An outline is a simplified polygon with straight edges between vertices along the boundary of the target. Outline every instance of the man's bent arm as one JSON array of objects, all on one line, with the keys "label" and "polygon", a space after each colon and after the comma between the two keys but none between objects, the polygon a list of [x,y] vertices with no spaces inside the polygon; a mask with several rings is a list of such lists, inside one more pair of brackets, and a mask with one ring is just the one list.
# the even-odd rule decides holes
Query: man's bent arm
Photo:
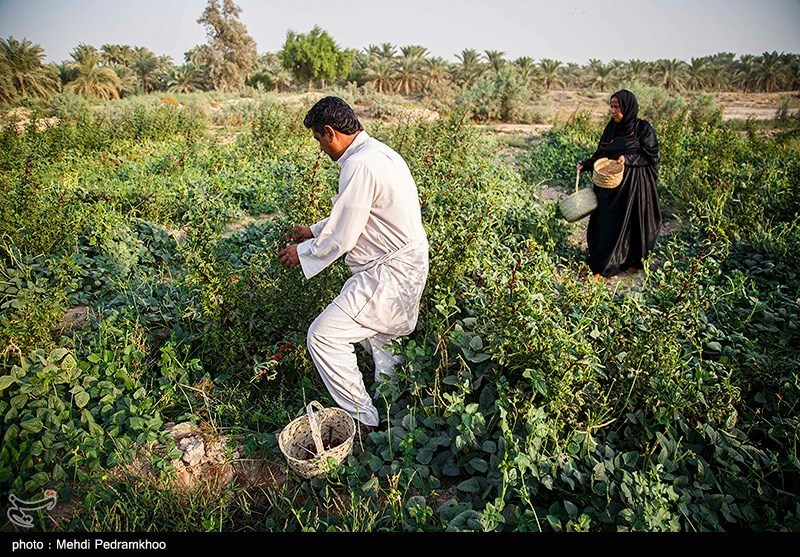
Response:
[{"label": "man's bent arm", "polygon": [[315,237],[298,245],[297,251],[301,266],[307,279],[313,277],[345,253],[352,249],[363,232],[370,214],[375,190],[374,178],[364,164],[357,164],[348,176],[342,176],[342,181],[346,183],[340,190],[329,217],[317,224],[324,224],[317,233],[312,227],[312,232],[316,232]]}]

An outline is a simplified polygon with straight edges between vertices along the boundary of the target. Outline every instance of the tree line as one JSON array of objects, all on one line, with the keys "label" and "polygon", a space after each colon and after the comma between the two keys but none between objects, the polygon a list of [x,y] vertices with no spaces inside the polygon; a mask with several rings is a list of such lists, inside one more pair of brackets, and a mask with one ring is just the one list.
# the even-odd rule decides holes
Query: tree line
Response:
[{"label": "tree line", "polygon": [[685,61],[676,59],[589,61],[584,65],[524,56],[511,60],[500,50],[463,49],[452,63],[432,54],[422,45],[397,46],[388,42],[358,50],[341,48],[327,32],[316,25],[309,33],[288,32],[283,46],[279,52],[258,54],[256,44],[239,19],[241,9],[231,0],[210,0],[198,22],[206,28],[208,41],[185,52],[183,64],[176,65],[170,56],[156,54],[145,47],[106,43],[99,48],[81,43],[70,52],[71,60],[46,65],[44,48],[26,39],[0,38],[0,102],[9,103],[24,97],[46,98],[58,92],[71,91],[86,98],[109,99],[161,91],[184,93],[196,91],[239,91],[248,86],[271,91],[309,90],[331,84],[370,84],[378,93],[393,93],[409,96],[442,87],[471,88],[482,79],[491,79],[501,73],[513,74],[514,81],[532,90],[579,89],[606,91],[631,81],[668,90],[767,92],[800,90],[800,55],[774,51],[758,55],[724,52]]}]

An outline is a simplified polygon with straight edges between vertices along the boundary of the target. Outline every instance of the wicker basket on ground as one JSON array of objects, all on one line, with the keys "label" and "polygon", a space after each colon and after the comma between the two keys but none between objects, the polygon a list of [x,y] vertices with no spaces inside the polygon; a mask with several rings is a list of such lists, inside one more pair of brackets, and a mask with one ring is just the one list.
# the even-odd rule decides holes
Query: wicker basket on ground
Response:
[{"label": "wicker basket on ground", "polygon": [[[312,401],[307,407],[306,414],[290,422],[278,435],[278,445],[290,468],[303,478],[308,479],[321,475],[332,468],[341,464],[352,452],[356,429],[354,420],[345,410],[338,408],[324,408],[318,401]],[[337,438],[343,442],[328,449],[324,448]],[[314,451],[308,448],[313,445]],[[313,458],[308,452],[313,452]]]}]

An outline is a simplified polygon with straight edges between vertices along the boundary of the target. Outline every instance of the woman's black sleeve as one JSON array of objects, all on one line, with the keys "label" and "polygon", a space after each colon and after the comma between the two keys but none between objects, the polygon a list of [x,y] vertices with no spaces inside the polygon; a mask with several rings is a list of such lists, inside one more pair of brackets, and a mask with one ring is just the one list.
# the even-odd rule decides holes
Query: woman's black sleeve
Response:
[{"label": "woman's black sleeve", "polygon": [[655,131],[652,125],[648,121],[643,121],[643,126],[639,135],[640,151],[642,157],[652,166],[657,166],[659,161],[659,145]]},{"label": "woman's black sleeve", "polygon": [[636,132],[636,150],[625,154],[626,160],[624,165],[632,167],[657,166],[659,155],[659,147],[655,132],[651,124],[645,120],[640,120],[637,125]]},{"label": "woman's black sleeve", "polygon": [[585,160],[580,163],[582,167],[582,172],[589,172],[593,171],[593,166],[596,160],[605,156],[603,147],[599,147],[592,156]]}]

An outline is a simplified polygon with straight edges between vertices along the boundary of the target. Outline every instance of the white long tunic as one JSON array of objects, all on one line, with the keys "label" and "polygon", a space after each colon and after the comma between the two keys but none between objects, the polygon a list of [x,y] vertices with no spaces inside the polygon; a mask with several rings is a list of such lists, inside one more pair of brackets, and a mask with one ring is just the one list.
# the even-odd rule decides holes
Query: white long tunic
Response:
[{"label": "white long tunic", "polygon": [[340,166],[338,195],[332,198],[333,205],[330,216],[310,227],[314,237],[299,244],[297,251],[305,278],[313,277],[344,254],[346,264],[353,273],[333,302],[360,325],[376,331],[399,336],[412,333],[418,318],[419,304],[428,273],[428,242],[422,223],[417,187],[405,161],[391,148],[361,130],[337,162]]}]

